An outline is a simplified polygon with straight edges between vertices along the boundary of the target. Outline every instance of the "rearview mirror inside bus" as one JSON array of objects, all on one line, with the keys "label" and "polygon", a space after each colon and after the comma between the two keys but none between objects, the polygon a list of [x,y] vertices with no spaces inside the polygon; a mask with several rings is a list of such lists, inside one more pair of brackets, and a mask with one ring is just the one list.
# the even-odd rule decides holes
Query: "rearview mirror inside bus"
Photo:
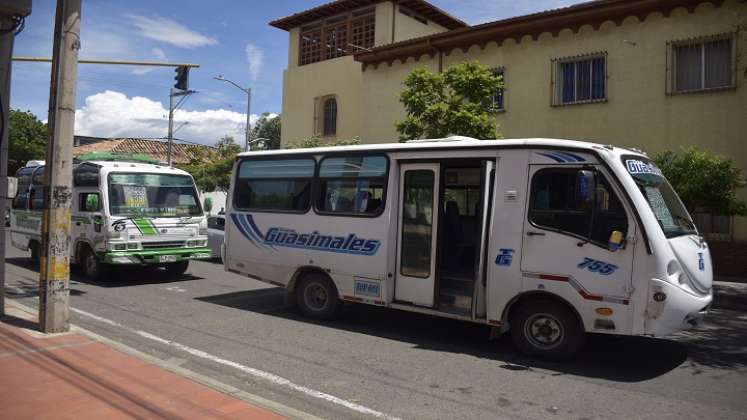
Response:
[{"label": "rearview mirror inside bus", "polygon": [[594,204],[594,195],[596,180],[595,172],[590,170],[582,170],[577,173],[576,182],[576,195],[579,207],[586,209],[591,209]]}]

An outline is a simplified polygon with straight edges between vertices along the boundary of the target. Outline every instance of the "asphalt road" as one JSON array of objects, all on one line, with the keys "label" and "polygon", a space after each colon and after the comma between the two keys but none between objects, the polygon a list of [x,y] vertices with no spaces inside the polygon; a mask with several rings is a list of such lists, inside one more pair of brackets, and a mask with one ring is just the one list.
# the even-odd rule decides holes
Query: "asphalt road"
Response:
[{"label": "asphalt road", "polygon": [[[123,272],[98,283],[87,283],[75,274],[70,286],[73,323],[151,355],[251,393],[323,418],[368,418],[376,415],[407,419],[636,419],[747,419],[747,313],[716,309],[699,329],[667,339],[632,337],[592,336],[580,357],[571,363],[547,363],[530,360],[518,354],[507,337],[488,342],[488,327],[409,313],[359,305],[346,307],[341,318],[331,322],[312,322],[284,304],[284,290],[225,272],[219,263],[192,263],[188,276],[173,280],[156,271]],[[10,248],[7,259],[8,297],[28,306],[36,306],[37,273],[22,253]]]}]

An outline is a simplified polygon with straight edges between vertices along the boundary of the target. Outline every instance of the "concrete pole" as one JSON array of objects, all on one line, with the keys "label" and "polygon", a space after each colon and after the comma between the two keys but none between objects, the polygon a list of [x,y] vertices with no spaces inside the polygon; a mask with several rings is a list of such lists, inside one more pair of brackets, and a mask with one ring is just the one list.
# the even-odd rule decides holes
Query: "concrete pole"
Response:
[{"label": "concrete pole", "polygon": [[47,149],[45,183],[45,206],[42,222],[42,250],[40,262],[39,305],[39,322],[41,331],[47,333],[63,332],[69,330],[69,279],[71,230],[72,176],[72,154],[74,131],[77,67],[80,42],[81,0],[58,0],[55,26],[48,125],[50,134]]},{"label": "concrete pole", "polygon": [[169,167],[172,166],[172,153],[173,131],[173,127],[174,105],[174,89],[172,88],[169,93],[169,105],[168,134],[167,157],[167,162]]},{"label": "concrete pole", "polygon": [[[0,264],[0,317],[5,316],[5,270],[6,238],[5,215],[9,202],[7,197],[8,185],[7,171],[9,130],[9,106],[11,71],[11,62],[14,34],[11,32],[0,36],[0,107],[2,111],[2,132],[0,132],[1,143],[0,148],[0,216],[1,223],[0,230],[0,254],[4,258]],[[13,22],[10,16],[0,16],[0,28],[12,28]]]},{"label": "concrete pole", "polygon": [[247,98],[247,107],[246,126],[245,151],[250,151],[250,128],[251,106],[251,100],[252,92],[250,87],[246,88]]}]

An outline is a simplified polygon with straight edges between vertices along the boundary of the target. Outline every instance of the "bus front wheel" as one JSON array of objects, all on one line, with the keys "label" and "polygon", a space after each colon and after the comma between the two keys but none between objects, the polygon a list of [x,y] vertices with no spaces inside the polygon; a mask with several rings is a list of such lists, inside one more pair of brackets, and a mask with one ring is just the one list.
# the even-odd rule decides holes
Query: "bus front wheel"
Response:
[{"label": "bus front wheel", "polygon": [[584,342],[585,336],[583,328],[575,315],[565,304],[552,300],[537,299],[521,304],[511,316],[510,325],[510,331],[513,341],[520,351],[531,356],[552,360],[567,360],[574,356],[580,349]]},{"label": "bus front wheel", "polygon": [[80,260],[81,264],[81,268],[86,279],[90,281],[97,281],[101,279],[105,269],[104,265],[96,255],[89,247],[85,246],[83,249],[82,255]]},{"label": "bus front wheel", "polygon": [[337,290],[333,282],[325,275],[318,273],[309,273],[304,276],[296,287],[296,301],[297,305],[303,314],[312,318],[323,320],[330,319],[337,315],[341,306]]}]

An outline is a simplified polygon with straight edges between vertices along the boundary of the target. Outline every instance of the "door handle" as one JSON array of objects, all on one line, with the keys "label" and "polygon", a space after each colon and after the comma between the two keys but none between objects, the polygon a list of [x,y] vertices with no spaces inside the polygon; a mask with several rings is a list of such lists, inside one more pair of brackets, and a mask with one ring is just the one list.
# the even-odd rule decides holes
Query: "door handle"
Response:
[{"label": "door handle", "polygon": [[527,231],[527,236],[545,236],[546,234],[542,232],[537,232],[529,231],[528,233]]}]

